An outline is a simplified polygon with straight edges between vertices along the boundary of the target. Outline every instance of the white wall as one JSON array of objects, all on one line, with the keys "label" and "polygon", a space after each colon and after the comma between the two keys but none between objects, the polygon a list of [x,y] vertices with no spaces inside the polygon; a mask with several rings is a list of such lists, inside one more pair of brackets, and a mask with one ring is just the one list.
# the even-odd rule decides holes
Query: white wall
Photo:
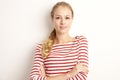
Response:
[{"label": "white wall", "polygon": [[[52,25],[51,24],[49,14],[50,16],[50,10],[54,4],[58,1],[62,1],[60,0],[29,0],[0,0],[0,80],[29,80],[29,74],[31,69],[35,47],[37,43],[41,42],[46,39],[49,33],[52,29]],[[119,30],[120,24],[120,1],[118,0],[64,0],[71,4],[74,10],[75,14],[74,21],[70,33],[72,36],[79,35],[83,35],[87,37],[89,42],[89,69],[90,71],[88,76],[88,80],[120,80],[120,38],[119,34],[120,34]]]}]

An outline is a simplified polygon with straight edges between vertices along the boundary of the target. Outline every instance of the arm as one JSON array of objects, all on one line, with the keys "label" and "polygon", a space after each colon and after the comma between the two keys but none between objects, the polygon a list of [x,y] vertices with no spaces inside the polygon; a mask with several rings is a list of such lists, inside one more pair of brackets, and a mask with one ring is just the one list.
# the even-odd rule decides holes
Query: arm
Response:
[{"label": "arm", "polygon": [[72,76],[76,74],[77,74],[77,68],[76,67],[71,70],[71,71],[64,74],[62,74],[55,76],[47,77],[47,79],[45,80],[67,80]]},{"label": "arm", "polygon": [[70,77],[74,77],[77,73],[82,72],[87,73],[88,71],[87,67],[82,63],[78,63],[71,71],[65,74],[61,74],[56,76],[47,77],[47,79],[45,80],[66,80],[70,78]]},{"label": "arm", "polygon": [[75,68],[77,69],[77,74],[70,77],[69,80],[80,80],[78,79],[82,80],[86,80],[88,72],[88,42],[86,38],[82,36],[77,37],[80,39],[78,40],[79,46],[79,50],[78,63]]},{"label": "arm", "polygon": [[66,80],[70,77],[65,74],[59,74],[61,75],[47,77],[47,79],[45,80]]},{"label": "arm", "polygon": [[38,44],[36,49],[34,57],[34,61],[31,72],[30,76],[30,80],[46,80],[46,78],[44,68],[43,60],[41,54],[40,55],[41,46],[42,45]]}]

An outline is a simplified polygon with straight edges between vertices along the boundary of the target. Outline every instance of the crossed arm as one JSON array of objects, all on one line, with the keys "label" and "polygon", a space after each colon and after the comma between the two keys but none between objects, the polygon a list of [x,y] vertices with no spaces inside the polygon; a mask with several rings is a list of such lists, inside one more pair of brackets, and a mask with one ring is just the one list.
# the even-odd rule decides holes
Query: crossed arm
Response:
[{"label": "crossed arm", "polygon": [[40,53],[40,47],[39,45],[37,49],[36,50],[38,51],[36,51],[34,63],[30,77],[30,80],[86,80],[87,75],[88,71],[88,50],[87,51],[88,47],[86,46],[88,46],[86,38],[85,39],[82,35],[79,40],[80,44],[79,42],[79,55],[78,64],[76,64],[76,66],[70,71],[64,74],[62,74],[55,76],[46,76],[42,60],[42,56],[41,58],[39,51]]},{"label": "crossed arm", "polygon": [[70,71],[64,74],[62,74],[55,76],[46,76],[45,72],[44,67],[42,64],[38,63],[37,64],[37,59],[35,64],[34,62],[34,64],[33,68],[30,78],[30,80],[72,80],[70,79],[75,80],[73,79],[77,78],[81,80],[85,80],[85,79],[81,77],[84,77],[84,73],[86,75],[88,72],[88,68],[85,63],[79,63]]},{"label": "crossed arm", "polygon": [[[80,72],[86,73],[87,75],[88,71],[88,67],[86,66],[82,63],[78,63],[71,71],[65,74],[61,74],[56,76],[49,77],[49,76],[45,79],[48,80],[65,80],[69,79],[69,78],[74,76]],[[43,74],[45,73],[40,73]],[[44,71],[43,70],[43,72],[44,72]]]}]

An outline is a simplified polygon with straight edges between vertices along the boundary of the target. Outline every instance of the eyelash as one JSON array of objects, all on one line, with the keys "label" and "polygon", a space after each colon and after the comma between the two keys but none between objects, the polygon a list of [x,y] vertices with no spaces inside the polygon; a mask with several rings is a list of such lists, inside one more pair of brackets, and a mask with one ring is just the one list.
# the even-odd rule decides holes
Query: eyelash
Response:
[{"label": "eyelash", "polygon": [[70,17],[66,17],[66,19],[70,19]]},{"label": "eyelash", "polygon": [[[70,19],[70,17],[65,17],[65,19]],[[56,17],[55,19],[60,19],[60,17]]]},{"label": "eyelash", "polygon": [[60,19],[60,17],[56,17],[56,19]]}]

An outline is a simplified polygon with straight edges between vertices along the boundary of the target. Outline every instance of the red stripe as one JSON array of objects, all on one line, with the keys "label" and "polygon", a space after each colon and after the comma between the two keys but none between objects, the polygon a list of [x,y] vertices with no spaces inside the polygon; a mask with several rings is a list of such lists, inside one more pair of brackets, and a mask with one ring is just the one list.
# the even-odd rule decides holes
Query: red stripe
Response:
[{"label": "red stripe", "polygon": [[59,66],[55,66],[45,65],[45,68],[60,68],[61,67],[62,68],[70,66],[75,66],[75,64],[70,64],[72,65],[68,64],[70,65]]},{"label": "red stripe", "polygon": [[46,70],[46,74],[65,74],[67,72],[54,72],[50,73],[52,72],[48,73]]},{"label": "red stripe", "polygon": [[50,62],[55,61],[64,61],[73,60],[77,58],[73,58],[71,59],[66,59],[62,60],[64,59],[55,60],[45,60],[45,62],[49,62],[50,61]]},{"label": "red stripe", "polygon": [[[38,44],[36,50],[36,52],[34,56],[34,64],[32,69],[31,76],[33,75],[37,75],[38,76],[37,80],[45,80],[45,76],[41,76],[41,73],[40,75],[38,68],[39,70],[40,66],[41,63],[45,65],[44,66],[46,71],[46,73],[48,76],[54,74],[62,74],[66,73],[66,72],[71,70],[77,63],[77,59],[78,60],[83,63],[88,64],[88,48],[87,39],[83,36],[78,36],[75,41],[72,42],[68,44],[69,43],[61,44],[56,44],[52,46],[52,51],[51,49],[50,55],[47,59],[43,59],[41,55],[41,52],[42,44]],[[74,80],[86,80],[86,74],[78,73],[77,75],[69,79],[70,80],[70,79]],[[82,76],[79,76],[80,75]],[[83,79],[82,78],[83,76]]]}]

